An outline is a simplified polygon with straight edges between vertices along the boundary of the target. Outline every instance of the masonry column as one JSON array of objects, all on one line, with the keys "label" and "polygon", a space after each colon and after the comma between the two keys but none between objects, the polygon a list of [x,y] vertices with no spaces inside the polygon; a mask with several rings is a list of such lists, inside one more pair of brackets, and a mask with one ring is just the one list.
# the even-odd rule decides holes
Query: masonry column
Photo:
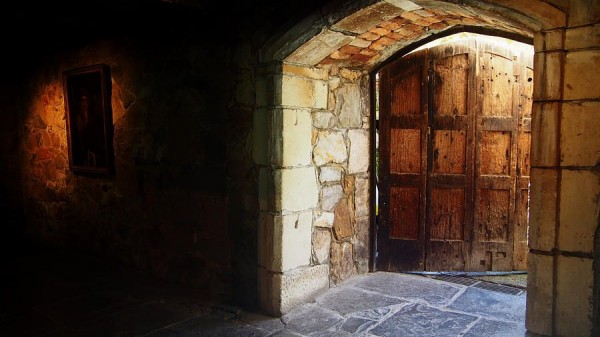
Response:
[{"label": "masonry column", "polygon": [[311,265],[313,212],[318,202],[319,194],[316,169],[312,163],[312,109],[326,108],[328,95],[326,75],[309,71],[305,72],[293,67],[286,67],[278,62],[259,68],[257,82],[257,107],[254,120],[254,159],[259,169],[259,197],[260,205],[258,293],[260,307],[271,315],[283,315],[298,305],[311,301],[320,291],[329,287],[329,268],[327,264]]},{"label": "masonry column", "polygon": [[527,328],[531,336],[592,336],[592,326],[594,271],[594,237],[598,224],[598,199],[600,192],[598,165],[600,161],[600,55],[600,5],[597,1],[573,0],[569,2],[569,18],[566,27],[543,31],[535,35],[535,68],[532,155],[532,176],[531,181],[529,277],[527,311]]}]

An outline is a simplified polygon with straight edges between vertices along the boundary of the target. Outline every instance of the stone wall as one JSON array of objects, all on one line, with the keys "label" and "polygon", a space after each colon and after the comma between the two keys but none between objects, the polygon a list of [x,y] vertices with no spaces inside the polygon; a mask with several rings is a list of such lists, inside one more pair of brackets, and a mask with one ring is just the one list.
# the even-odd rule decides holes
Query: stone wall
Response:
[{"label": "stone wall", "polygon": [[594,306],[599,304],[597,293],[594,301],[594,282],[598,283],[598,272],[594,270],[594,259],[598,257],[594,249],[594,241],[599,225],[600,175],[598,171],[600,160],[600,93],[596,89],[600,84],[598,73],[600,62],[599,40],[600,6],[596,1],[574,0],[569,2],[569,18],[554,29],[543,30],[535,34],[535,60],[534,99],[532,129],[532,156],[529,258],[527,317],[527,329],[535,336],[592,336]]},{"label": "stone wall", "polygon": [[368,98],[368,77],[364,73],[333,67],[329,71],[329,96],[327,109],[313,111],[313,163],[317,169],[320,194],[318,206],[315,210],[315,219],[313,233],[313,263],[318,264],[329,262],[331,280],[335,285],[353,275],[367,272],[370,252],[369,237],[370,229],[369,214],[369,122],[370,110]]},{"label": "stone wall", "polygon": [[[229,45],[225,42],[214,40],[209,51],[203,45],[207,40],[199,37],[190,23],[164,22],[141,33],[128,26],[114,35],[46,50],[42,61],[27,81],[19,114],[20,145],[19,149],[27,233],[38,240],[57,246],[89,251],[141,269],[168,280],[204,288],[213,297],[234,296],[234,287],[246,295],[240,301],[253,302],[256,284],[256,241],[257,221],[256,173],[253,167],[250,148],[252,109],[254,103],[252,72],[253,54],[248,44]],[[62,71],[98,63],[109,64],[112,77],[112,106],[114,133],[115,175],[108,178],[74,174],[69,168]]]},{"label": "stone wall", "polygon": [[257,112],[255,116],[255,160],[260,168],[259,190],[261,213],[259,240],[259,297],[265,310],[275,314],[282,314],[294,307],[311,299],[320,291],[345,280],[351,276],[368,271],[370,250],[369,239],[369,122],[368,77],[365,73],[332,67],[316,68],[300,67],[289,64],[273,64],[260,69],[257,81]]}]

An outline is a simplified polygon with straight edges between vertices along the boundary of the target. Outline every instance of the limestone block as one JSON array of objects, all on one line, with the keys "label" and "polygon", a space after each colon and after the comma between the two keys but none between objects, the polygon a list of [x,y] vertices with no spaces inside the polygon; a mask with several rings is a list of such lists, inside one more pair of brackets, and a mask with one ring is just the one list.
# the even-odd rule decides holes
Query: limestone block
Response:
[{"label": "limestone block", "polygon": [[258,192],[259,200],[259,207],[261,211],[275,211],[275,199],[276,197],[275,192],[273,171],[269,168],[265,167],[261,167],[259,170]]},{"label": "limestone block", "polygon": [[258,268],[258,285],[259,305],[268,313],[272,315],[279,316],[284,315],[300,305],[313,301],[320,293],[329,288],[329,265],[319,265],[316,266],[298,269],[285,273],[276,273],[270,272],[262,268]]},{"label": "limestone block", "polygon": [[274,219],[275,219],[274,215],[264,212],[260,214],[259,222],[258,237],[258,265],[263,268],[267,269],[271,269],[275,257],[274,244],[274,230],[275,224]]},{"label": "limestone block", "polygon": [[556,308],[556,325],[557,335],[562,336],[591,336],[592,323],[593,276],[593,260],[581,258],[558,256]]},{"label": "limestone block", "polygon": [[591,23],[597,22],[600,15],[600,2],[593,0],[579,0],[575,1],[569,1],[569,10],[568,25],[569,27],[585,25]]},{"label": "limestone block", "polygon": [[547,52],[539,52],[534,55],[534,69],[537,69],[534,73],[534,79],[533,100],[557,100],[561,98],[561,71],[564,58],[564,51],[551,51]]},{"label": "limestone block", "polygon": [[[302,266],[306,266],[310,264],[312,241],[312,212],[305,212],[298,214],[286,215],[275,218],[275,239],[274,243],[275,251],[281,250],[281,261],[279,265],[276,257],[275,261],[276,265],[270,270],[277,271],[287,271]],[[278,247],[279,239],[282,246]]]},{"label": "limestone block", "polygon": [[528,258],[527,298],[526,313],[526,326],[527,330],[536,334],[541,335],[548,336],[552,335],[553,299],[553,257],[544,255],[529,253]]},{"label": "limestone block", "polygon": [[321,191],[321,209],[325,211],[333,211],[334,208],[341,198],[342,199],[344,196],[344,192],[341,184],[334,185],[324,186]]},{"label": "limestone block", "polygon": [[323,131],[317,133],[317,140],[313,152],[313,158],[315,165],[320,166],[331,163],[344,163],[348,157],[346,145],[342,131]]},{"label": "limestone block", "polygon": [[319,176],[319,180],[321,183],[342,181],[341,180],[342,174],[342,168],[335,166],[324,166],[319,169],[320,173]]},{"label": "limestone block", "polygon": [[350,149],[348,171],[351,174],[359,173],[368,171],[370,154],[369,147],[369,132],[365,130],[348,130],[348,137],[350,141]]},{"label": "limestone block", "polygon": [[301,46],[288,56],[285,60],[286,63],[298,64],[310,66],[314,66],[336,50],[352,41],[353,37],[339,32],[332,31],[328,29],[323,29],[319,34],[312,38]]},{"label": "limestone block", "polygon": [[558,163],[558,143],[559,103],[555,102],[534,102],[532,110],[532,125],[531,158],[533,166],[542,167],[555,167]]},{"label": "limestone block", "polygon": [[563,104],[561,126],[561,166],[594,166],[600,163],[600,102],[579,102],[575,103],[567,103]]},{"label": "limestone block", "polygon": [[261,214],[259,229],[259,265],[271,271],[282,272],[300,267],[309,265],[311,256],[312,224],[312,212],[305,212],[303,213],[278,216],[270,214]]},{"label": "limestone block", "polygon": [[595,24],[595,25],[572,28],[566,30],[566,35],[565,48],[569,50],[581,48],[585,48],[596,47],[600,45],[600,24]]},{"label": "limestone block", "polygon": [[357,178],[356,181],[354,198],[355,196],[355,213],[356,217],[361,217],[369,215],[369,202],[370,198],[369,187],[369,178]]},{"label": "limestone block", "polygon": [[275,103],[274,98],[274,79],[273,75],[269,74],[258,75],[255,81],[255,100],[257,107],[264,107],[271,106]]},{"label": "limestone block", "polygon": [[564,72],[564,96],[565,100],[589,99],[595,99],[600,98],[600,91],[597,89],[600,85],[600,50],[585,50],[581,51],[575,51],[567,53],[565,61]]},{"label": "limestone block", "polygon": [[556,204],[558,188],[558,177],[556,169],[545,169],[531,168],[531,175],[530,211],[529,232],[529,248],[551,252],[555,245],[556,208]]},{"label": "limestone block", "polygon": [[312,167],[304,167],[302,168],[295,168],[275,170],[275,178],[276,188],[275,203],[276,209],[285,212],[295,212],[315,208],[318,202],[319,191],[317,181],[316,169]]},{"label": "limestone block", "polygon": [[326,81],[315,80],[302,77],[292,76],[284,74],[275,78],[275,87],[276,97],[280,99],[281,105],[293,107],[318,108],[327,108],[328,84]]},{"label": "limestone block", "polygon": [[334,219],[334,213],[332,212],[323,212],[319,215],[315,215],[316,220],[314,221],[313,226],[316,227],[331,228],[333,227]]},{"label": "limestone block", "polygon": [[565,30],[563,29],[554,29],[556,30],[552,30],[545,32],[545,50],[549,51],[550,50],[560,50],[564,48],[564,38]]},{"label": "limestone block", "polygon": [[346,242],[336,243],[338,242],[331,242],[331,254],[330,258],[331,272],[331,278],[336,285],[352,276],[357,274],[354,266],[353,253],[353,244]]},{"label": "limestone block", "polygon": [[560,218],[559,241],[559,248],[566,251],[585,252],[589,253],[593,252],[595,231],[598,224],[598,202],[600,194],[600,174],[595,171],[585,171],[563,170],[560,189],[561,193],[560,198]]},{"label": "limestone block", "polygon": [[335,90],[335,108],[334,113],[338,116],[340,127],[345,128],[359,128],[362,124],[362,111],[360,89],[359,84],[346,84]]},{"label": "limestone block", "polygon": [[313,231],[312,241],[313,257],[316,264],[323,264],[327,262],[329,258],[329,254],[331,242],[331,234],[329,230],[323,229],[319,229],[315,228]]},{"label": "limestone block", "polygon": [[328,72],[326,69],[310,67],[300,66],[284,63],[283,65],[282,72],[285,74],[292,75],[318,80],[328,80],[329,76]]},{"label": "limestone block", "polygon": [[271,153],[270,152],[271,146],[270,142],[271,136],[271,119],[272,113],[270,109],[257,109],[254,113],[253,130],[253,159],[255,164],[264,165],[268,165],[270,160]]},{"label": "limestone block", "polygon": [[276,126],[281,125],[281,137],[279,138],[282,144],[281,151],[275,152],[281,156],[275,164],[286,167],[304,165],[310,165],[312,154],[312,118],[309,111],[296,109],[283,109],[280,114],[276,114]]}]

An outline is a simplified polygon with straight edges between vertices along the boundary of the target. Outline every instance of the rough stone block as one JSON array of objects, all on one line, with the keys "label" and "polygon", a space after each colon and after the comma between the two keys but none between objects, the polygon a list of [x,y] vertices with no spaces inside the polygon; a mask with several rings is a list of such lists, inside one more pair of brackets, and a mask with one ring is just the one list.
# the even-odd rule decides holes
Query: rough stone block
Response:
[{"label": "rough stone block", "polygon": [[595,25],[572,28],[566,30],[566,35],[565,48],[568,50],[583,48],[597,47],[600,43],[600,24],[595,24]]},{"label": "rough stone block", "polygon": [[356,180],[354,196],[355,200],[355,216],[358,217],[368,216],[370,212],[369,211],[370,202],[369,183],[369,178],[357,178]]},{"label": "rough stone block", "polygon": [[593,260],[581,258],[558,256],[556,308],[557,306],[556,330],[558,336],[591,336],[592,324],[591,316],[593,311],[592,303],[593,295]]},{"label": "rough stone block", "polygon": [[302,77],[292,76],[284,74],[276,77],[276,96],[280,101],[282,106],[313,108],[327,108],[328,89],[328,85],[326,81],[315,80]]},{"label": "rough stone block", "polygon": [[342,169],[341,167],[331,166],[324,166],[320,168],[319,180],[321,183],[342,181],[341,180],[342,174]]},{"label": "rough stone block", "polygon": [[313,231],[312,242],[313,256],[316,264],[323,264],[327,262],[329,258],[329,254],[331,242],[331,234],[329,230],[325,229],[319,229],[315,228]]},{"label": "rough stone block", "polygon": [[323,131],[317,133],[317,140],[313,152],[313,157],[315,165],[320,166],[331,163],[343,163],[348,159],[348,155],[343,133],[340,131]]},{"label": "rough stone block", "polygon": [[313,224],[314,227],[332,228],[333,227],[334,219],[334,213],[332,212],[323,212],[320,214],[315,214],[315,219],[316,219]]},{"label": "rough stone block", "polygon": [[564,52],[562,51],[537,52],[534,57],[534,69],[537,69],[534,73],[534,83],[533,96],[534,100],[557,100],[561,98],[561,71],[564,58]]},{"label": "rough stone block", "polygon": [[334,283],[338,284],[343,281],[347,279],[351,276],[357,274],[354,264],[353,255],[353,244],[346,242],[336,243],[338,242],[331,242],[331,254],[330,258],[331,272],[331,277]]},{"label": "rough stone block", "polygon": [[529,230],[529,248],[551,252],[555,244],[556,208],[556,204],[558,188],[557,169],[540,169],[532,168],[531,173],[530,215]]},{"label": "rough stone block", "polygon": [[341,184],[334,185],[324,186],[321,191],[321,209],[325,211],[332,211],[339,201],[341,199],[344,197],[344,192]]},{"label": "rough stone block", "polygon": [[319,192],[317,181],[317,176],[315,168],[310,167],[299,168],[281,169],[275,171],[276,194],[275,199],[276,210],[280,210],[284,212],[297,212],[317,207]]},{"label": "rough stone block", "polygon": [[335,92],[335,97],[336,103],[334,112],[337,116],[341,127],[346,128],[359,128],[362,123],[362,110],[360,88],[358,84],[347,84],[338,88]]},{"label": "rough stone block", "polygon": [[565,251],[584,252],[589,253],[593,252],[595,231],[598,224],[598,198],[600,194],[600,173],[593,171],[585,171],[563,170],[561,182],[559,244],[559,248]]},{"label": "rough stone block", "polygon": [[369,135],[368,131],[364,130],[348,130],[348,137],[350,141],[350,149],[348,171],[351,174],[367,172],[369,168],[369,160],[370,156],[369,147]]},{"label": "rough stone block", "polygon": [[527,330],[536,334],[547,336],[552,335],[553,299],[553,257],[544,255],[529,253],[528,258],[527,298],[526,313],[526,324]]},{"label": "rough stone block", "polygon": [[597,89],[600,85],[600,50],[585,50],[581,51],[576,51],[567,53],[565,61],[564,72],[564,100],[591,99],[596,99],[600,98],[600,91]]},{"label": "rough stone block", "polygon": [[532,114],[532,142],[531,147],[532,165],[539,167],[555,167],[558,163],[558,143],[559,103],[553,102],[534,102]]},{"label": "rough stone block", "polygon": [[575,103],[567,103],[563,104],[561,126],[561,166],[594,166],[600,163],[600,102],[579,102]]}]

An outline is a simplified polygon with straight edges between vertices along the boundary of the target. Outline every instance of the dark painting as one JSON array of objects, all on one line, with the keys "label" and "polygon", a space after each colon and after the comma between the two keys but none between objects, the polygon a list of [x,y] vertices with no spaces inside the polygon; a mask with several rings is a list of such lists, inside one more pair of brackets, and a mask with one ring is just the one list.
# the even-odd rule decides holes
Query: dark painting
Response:
[{"label": "dark painting", "polygon": [[104,175],[111,174],[113,170],[112,127],[112,114],[110,92],[110,77],[108,65],[101,64],[72,70],[64,72],[65,105],[67,116],[67,128],[69,148],[69,159],[70,169],[75,172]]}]

